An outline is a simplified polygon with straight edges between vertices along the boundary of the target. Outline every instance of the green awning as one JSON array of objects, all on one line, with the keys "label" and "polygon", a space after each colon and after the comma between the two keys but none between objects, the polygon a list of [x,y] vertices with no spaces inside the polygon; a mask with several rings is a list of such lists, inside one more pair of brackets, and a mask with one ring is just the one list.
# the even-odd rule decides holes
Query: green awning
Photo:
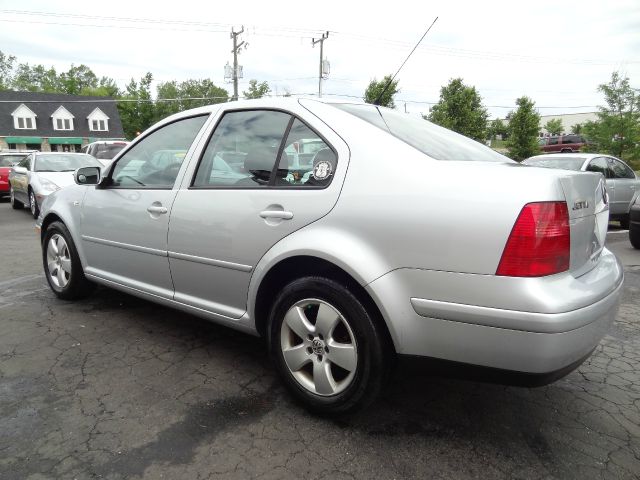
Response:
[{"label": "green awning", "polygon": [[42,138],[40,137],[31,137],[27,136],[25,137],[5,137],[5,141],[9,144],[37,144],[42,143]]},{"label": "green awning", "polygon": [[54,145],[67,145],[76,144],[81,145],[83,139],[80,137],[50,137],[49,140],[49,144]]}]

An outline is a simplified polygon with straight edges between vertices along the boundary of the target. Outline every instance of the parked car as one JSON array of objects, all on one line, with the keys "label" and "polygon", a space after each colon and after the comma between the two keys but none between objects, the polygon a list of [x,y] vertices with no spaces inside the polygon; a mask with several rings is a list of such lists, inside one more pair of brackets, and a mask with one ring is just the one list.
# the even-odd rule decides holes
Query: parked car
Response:
[{"label": "parked car", "polygon": [[28,152],[21,153],[23,152],[13,151],[15,152],[0,152],[0,198],[7,196],[10,194],[9,180],[8,179],[10,170],[13,165],[18,163],[25,158]]},{"label": "parked car", "polygon": [[[70,300],[89,294],[94,281],[267,339],[276,369],[290,392],[312,410],[335,413],[360,408],[378,395],[396,357],[429,357],[515,372],[533,384],[551,381],[573,369],[589,356],[616,316],[623,278],[621,265],[605,245],[609,209],[602,175],[524,167],[472,140],[416,117],[374,105],[330,103],[304,99],[262,99],[213,105],[179,113],[161,121],[139,136],[107,169],[81,168],[75,174],[77,184],[53,193],[44,201],[37,225],[41,231],[43,263],[48,284],[58,297]],[[242,176],[232,183],[216,174],[218,153],[233,144],[245,154]],[[184,150],[180,165],[125,173],[132,162],[151,162],[158,151]],[[310,165],[296,165],[286,152],[292,144],[312,140],[323,143]]]},{"label": "parked car", "polygon": [[14,209],[22,209],[24,205],[28,205],[34,218],[38,216],[43,199],[49,194],[74,183],[73,173],[76,169],[89,166],[102,167],[101,163],[90,155],[78,153],[49,153],[33,152],[12,168],[9,175],[10,193],[11,204]]},{"label": "parked car", "polygon": [[547,152],[559,152],[564,153],[579,152],[581,148],[589,142],[583,137],[576,134],[569,134],[571,135],[552,136],[540,138],[539,143],[542,151]]},{"label": "parked car", "polygon": [[565,169],[569,170],[598,172],[605,176],[607,189],[609,196],[610,219],[619,221],[623,228],[629,228],[629,214],[631,206],[640,193],[640,180],[629,166],[621,160],[611,156],[599,154],[564,154],[560,155],[542,155],[531,157],[523,161],[523,164],[540,167]]},{"label": "parked car", "polygon": [[630,242],[635,249],[640,249],[640,195],[639,195],[632,206],[630,211],[630,215],[629,236]]},{"label": "parked car", "polygon": [[90,155],[101,161],[103,165],[107,166],[116,155],[130,143],[126,141],[96,141],[86,145],[81,149],[81,153],[85,153]]}]

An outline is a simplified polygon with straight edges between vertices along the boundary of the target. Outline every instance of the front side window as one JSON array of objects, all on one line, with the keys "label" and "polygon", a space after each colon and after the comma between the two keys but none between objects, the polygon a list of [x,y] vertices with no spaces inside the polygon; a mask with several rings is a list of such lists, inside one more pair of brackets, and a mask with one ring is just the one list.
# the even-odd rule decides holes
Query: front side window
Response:
[{"label": "front side window", "polygon": [[558,145],[559,139],[558,137],[550,137],[549,140],[548,145]]},{"label": "front side window", "polygon": [[192,187],[264,187],[276,181],[272,176],[281,144],[291,119],[290,115],[279,111],[259,110],[226,112],[211,137],[200,162]]},{"label": "front side window", "polygon": [[176,121],[162,127],[146,136],[117,161],[111,175],[111,186],[126,188],[156,188],[169,189],[173,187],[179,171],[188,150],[207,119],[206,114]]}]

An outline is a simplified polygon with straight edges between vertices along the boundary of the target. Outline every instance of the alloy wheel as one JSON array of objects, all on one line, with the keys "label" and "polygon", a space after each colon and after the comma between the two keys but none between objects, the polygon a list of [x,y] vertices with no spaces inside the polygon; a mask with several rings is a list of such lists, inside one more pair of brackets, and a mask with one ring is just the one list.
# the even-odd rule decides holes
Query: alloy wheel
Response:
[{"label": "alloy wheel", "polygon": [[51,280],[56,287],[63,288],[68,284],[71,276],[71,260],[69,248],[64,238],[58,234],[53,234],[49,240],[47,246],[47,269]]},{"label": "alloy wheel", "polygon": [[35,195],[32,190],[29,197],[30,201],[30,208],[32,215],[34,215],[35,217],[37,205]]},{"label": "alloy wheel", "polygon": [[281,326],[280,344],[285,363],[294,379],[305,389],[320,396],[329,396],[341,393],[352,383],[355,375],[358,359],[357,343],[353,332],[347,320],[338,310],[326,301],[317,299],[304,299],[294,304],[287,312]]}]

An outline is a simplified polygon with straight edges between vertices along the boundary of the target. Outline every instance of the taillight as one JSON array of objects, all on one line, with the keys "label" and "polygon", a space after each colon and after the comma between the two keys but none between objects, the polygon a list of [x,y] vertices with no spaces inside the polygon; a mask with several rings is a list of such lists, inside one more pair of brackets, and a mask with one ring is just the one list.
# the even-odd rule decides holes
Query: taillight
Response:
[{"label": "taillight", "polygon": [[570,254],[570,240],[569,217],[566,202],[536,202],[525,205],[519,215],[512,230],[502,255],[496,274],[502,276],[529,277],[545,276],[569,270]]}]

